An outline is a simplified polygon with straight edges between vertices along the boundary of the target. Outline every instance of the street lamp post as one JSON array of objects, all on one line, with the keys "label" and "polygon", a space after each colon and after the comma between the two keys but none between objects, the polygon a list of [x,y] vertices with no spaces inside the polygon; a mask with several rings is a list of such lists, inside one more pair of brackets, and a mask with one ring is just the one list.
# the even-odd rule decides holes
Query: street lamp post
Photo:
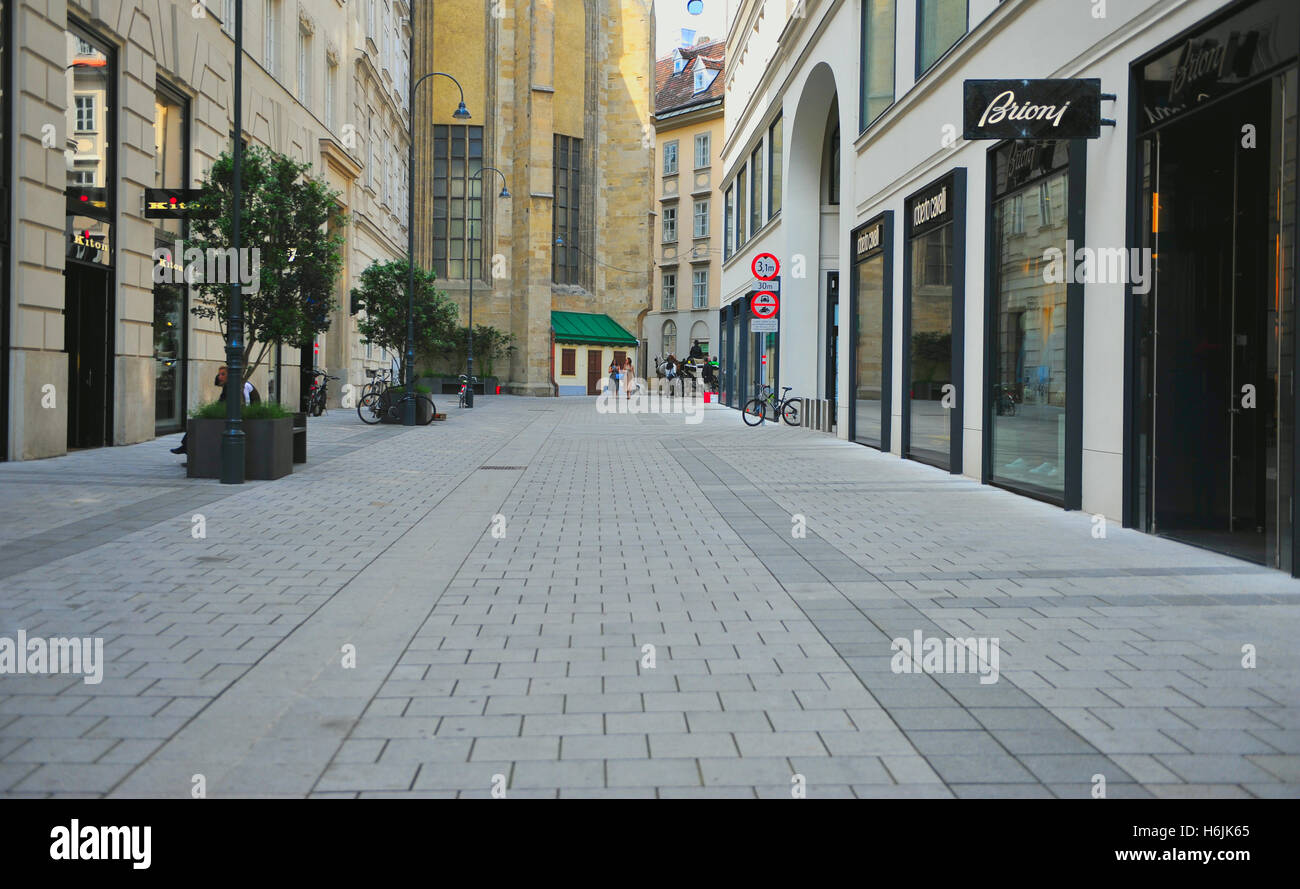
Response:
[{"label": "street lamp post", "polygon": [[[460,92],[460,102],[452,117],[458,120],[469,120],[471,116],[464,101],[463,89],[455,77],[441,72],[431,72],[410,83],[408,119],[411,123],[409,137],[408,174],[408,294],[406,368],[404,426],[414,426],[416,419],[416,405],[414,397],[414,292],[415,244],[414,219],[415,167],[415,100],[418,87],[430,78],[438,76],[446,77],[454,83]],[[415,58],[415,24],[413,10],[410,21],[409,56],[413,66]]]},{"label": "street lamp post", "polygon": [[[242,426],[243,386],[243,355],[244,341],[241,282],[236,280],[231,283],[227,324],[227,376],[225,389],[226,423],[221,445],[221,484],[243,484],[245,476],[245,436]],[[235,5],[234,37],[235,49],[233,81],[232,212],[231,245],[237,256],[241,246],[240,228],[242,204],[241,168],[243,155],[242,102],[243,3],[238,1]]]},{"label": "street lamp post", "polygon": [[[473,408],[474,393],[473,384],[473,339],[474,335],[473,322],[473,285],[475,277],[473,266],[472,253],[468,261],[469,268],[468,333],[467,356],[467,377],[465,407]],[[498,197],[506,199],[511,198],[504,173],[496,167],[483,167],[469,179],[481,181],[482,172],[487,171],[495,172],[502,178],[503,188]],[[471,209],[470,224],[472,241],[472,228],[474,221]]]}]

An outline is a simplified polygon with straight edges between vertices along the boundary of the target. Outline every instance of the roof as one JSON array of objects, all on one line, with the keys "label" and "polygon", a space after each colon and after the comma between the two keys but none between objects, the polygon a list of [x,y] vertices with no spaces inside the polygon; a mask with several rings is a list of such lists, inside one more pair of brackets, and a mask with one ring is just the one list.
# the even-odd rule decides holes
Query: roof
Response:
[{"label": "roof", "polygon": [[551,326],[557,342],[580,344],[615,345],[638,346],[638,340],[606,314],[551,311]]},{"label": "roof", "polygon": [[[716,41],[696,46],[681,48],[677,51],[686,62],[682,72],[673,74],[674,55],[669,55],[656,61],[655,74],[655,115],[663,114],[699,104],[722,100],[725,91],[722,73],[724,65],[725,41]],[[694,94],[694,60],[701,56],[704,67],[720,72],[706,90],[698,94]]]}]

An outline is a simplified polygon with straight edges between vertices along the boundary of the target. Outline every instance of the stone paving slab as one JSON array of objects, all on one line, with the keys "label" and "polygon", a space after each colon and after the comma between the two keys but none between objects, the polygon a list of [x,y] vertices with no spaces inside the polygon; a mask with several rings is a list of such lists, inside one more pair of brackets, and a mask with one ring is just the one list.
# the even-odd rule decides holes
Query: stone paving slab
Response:
[{"label": "stone paving slab", "polygon": [[[697,426],[676,415],[600,415],[589,398],[535,401],[495,396],[430,428],[365,427],[344,411],[311,421],[314,460],[284,480],[234,488],[184,478],[167,440],[0,467],[0,635],[102,636],[106,666],[97,686],[66,675],[0,675],[0,796],[189,796],[197,774],[211,796],[765,798],[1089,797],[1100,775],[1112,797],[1300,797],[1300,655],[1290,641],[1300,629],[1300,584],[1277,572],[1111,525],[1099,541],[1088,518],[799,428],[745,428],[736,412],[711,405]],[[891,640],[998,638],[998,678],[988,684],[989,659],[958,673],[933,672],[920,656],[901,674]],[[191,535],[193,513],[205,515],[206,538]],[[1256,666],[1242,667],[1243,645],[1255,646]]]}]

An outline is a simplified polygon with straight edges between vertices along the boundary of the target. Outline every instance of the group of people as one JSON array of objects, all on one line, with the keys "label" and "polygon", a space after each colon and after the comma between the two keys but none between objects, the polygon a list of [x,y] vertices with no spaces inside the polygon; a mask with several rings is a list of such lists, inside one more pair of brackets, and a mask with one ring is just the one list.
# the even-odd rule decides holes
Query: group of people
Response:
[{"label": "group of people", "polygon": [[626,396],[630,397],[631,386],[635,378],[635,372],[633,362],[630,356],[625,355],[621,362],[612,360],[609,365],[607,373],[610,387],[616,392],[621,392]]}]

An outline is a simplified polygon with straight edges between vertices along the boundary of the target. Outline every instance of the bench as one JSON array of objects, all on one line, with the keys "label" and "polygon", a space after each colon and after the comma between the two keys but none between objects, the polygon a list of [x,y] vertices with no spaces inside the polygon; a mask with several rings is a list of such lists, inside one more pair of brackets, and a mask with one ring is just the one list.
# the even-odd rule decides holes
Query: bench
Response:
[{"label": "bench", "polygon": [[293,460],[294,464],[307,462],[307,413],[293,413]]}]

